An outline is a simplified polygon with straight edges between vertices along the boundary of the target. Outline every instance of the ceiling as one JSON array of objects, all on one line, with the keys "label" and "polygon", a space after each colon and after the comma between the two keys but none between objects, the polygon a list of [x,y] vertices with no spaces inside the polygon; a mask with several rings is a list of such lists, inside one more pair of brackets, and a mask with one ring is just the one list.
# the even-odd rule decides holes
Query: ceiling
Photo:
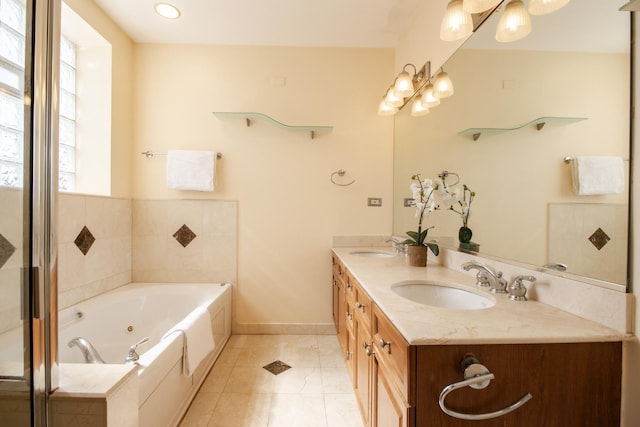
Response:
[{"label": "ceiling", "polygon": [[181,17],[175,21],[161,17],[154,12],[154,4],[161,0],[94,0],[135,42],[145,43],[298,46],[356,47],[395,47],[402,28],[409,23],[420,0],[323,0],[319,1],[301,0],[162,0],[171,3],[181,11]]}]

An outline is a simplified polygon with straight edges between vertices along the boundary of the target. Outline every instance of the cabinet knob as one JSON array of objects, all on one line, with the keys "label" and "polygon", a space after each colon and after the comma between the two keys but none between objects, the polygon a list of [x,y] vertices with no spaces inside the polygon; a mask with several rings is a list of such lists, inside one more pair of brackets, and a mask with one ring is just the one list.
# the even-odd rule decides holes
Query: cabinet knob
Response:
[{"label": "cabinet knob", "polygon": [[365,305],[361,304],[361,303],[356,301],[355,303],[355,307],[358,309],[360,309],[364,312]]},{"label": "cabinet knob", "polygon": [[380,338],[379,341],[379,343],[382,349],[388,348],[387,349],[388,353],[392,352],[390,350],[391,341],[386,341],[382,338]]},{"label": "cabinet knob", "polygon": [[369,357],[374,354],[375,354],[372,350],[372,343],[367,343],[365,340],[364,342],[363,340],[362,345],[365,350],[365,354],[368,358]]},{"label": "cabinet knob", "polygon": [[347,360],[351,359],[352,355],[352,352],[348,351],[347,351],[345,355],[346,355],[346,360]]},{"label": "cabinet knob", "polygon": [[350,320],[352,319],[352,315],[351,313],[347,311],[346,313],[346,317]]}]

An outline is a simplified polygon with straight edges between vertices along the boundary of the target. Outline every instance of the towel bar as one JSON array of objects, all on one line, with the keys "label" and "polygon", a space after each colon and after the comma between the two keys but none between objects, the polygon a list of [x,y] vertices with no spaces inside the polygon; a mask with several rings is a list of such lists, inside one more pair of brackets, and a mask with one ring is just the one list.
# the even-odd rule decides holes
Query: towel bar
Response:
[{"label": "towel bar", "polygon": [[[153,158],[155,155],[159,155],[163,156],[168,154],[165,152],[157,152],[149,150],[148,150],[144,152],[141,152],[141,154],[146,156],[149,159]],[[222,157],[222,153],[218,152],[216,152],[216,157],[217,159],[221,159]]]}]

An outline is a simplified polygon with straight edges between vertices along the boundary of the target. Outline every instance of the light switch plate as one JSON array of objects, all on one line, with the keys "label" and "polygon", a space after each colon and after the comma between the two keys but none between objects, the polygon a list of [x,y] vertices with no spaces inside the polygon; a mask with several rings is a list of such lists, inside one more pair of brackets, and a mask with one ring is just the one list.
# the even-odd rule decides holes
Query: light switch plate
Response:
[{"label": "light switch plate", "polygon": [[382,198],[368,198],[368,206],[378,207],[382,206]]}]

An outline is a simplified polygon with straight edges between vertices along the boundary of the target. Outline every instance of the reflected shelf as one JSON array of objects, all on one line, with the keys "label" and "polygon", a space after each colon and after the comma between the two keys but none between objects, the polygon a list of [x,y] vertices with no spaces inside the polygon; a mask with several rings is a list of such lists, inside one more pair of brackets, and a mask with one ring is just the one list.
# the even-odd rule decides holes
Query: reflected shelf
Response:
[{"label": "reflected shelf", "polygon": [[309,132],[311,139],[313,139],[319,134],[327,134],[333,131],[333,126],[300,126],[288,125],[280,122],[265,114],[254,112],[213,112],[214,115],[220,119],[244,119],[248,128],[251,124],[251,120],[260,120],[268,122],[277,127],[291,131],[296,131]]},{"label": "reflected shelf", "polygon": [[460,135],[472,135],[473,140],[477,141],[483,133],[501,133],[519,130],[529,126],[534,126],[539,131],[543,129],[546,124],[551,124],[566,125],[586,120],[588,118],[572,117],[541,117],[516,127],[510,128],[469,128],[457,133]]}]

